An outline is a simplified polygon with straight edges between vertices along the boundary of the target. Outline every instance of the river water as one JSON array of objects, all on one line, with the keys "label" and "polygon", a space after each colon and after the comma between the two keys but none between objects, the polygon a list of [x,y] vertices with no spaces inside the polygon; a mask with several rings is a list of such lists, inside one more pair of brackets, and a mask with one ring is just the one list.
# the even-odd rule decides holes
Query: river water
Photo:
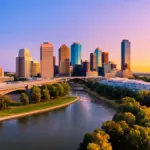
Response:
[{"label": "river water", "polygon": [[77,150],[78,147],[85,133],[93,131],[96,128],[100,128],[103,122],[107,120],[111,120],[115,112],[114,110],[110,108],[106,105],[92,97],[87,93],[83,91],[75,91],[71,94],[81,96],[79,101],[64,108],[27,117],[6,121],[0,124],[0,150]]}]

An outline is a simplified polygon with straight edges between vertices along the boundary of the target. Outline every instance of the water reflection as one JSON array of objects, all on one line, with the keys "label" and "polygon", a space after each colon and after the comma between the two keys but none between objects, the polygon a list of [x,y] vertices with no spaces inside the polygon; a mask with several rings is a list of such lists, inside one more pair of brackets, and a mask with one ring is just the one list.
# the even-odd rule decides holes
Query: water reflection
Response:
[{"label": "water reflection", "polygon": [[[95,102],[96,99],[92,97],[85,92],[72,92],[72,94],[80,96],[80,100],[77,102],[67,107],[52,111],[34,115],[27,117],[12,120],[4,122],[0,127],[0,150],[11,150],[9,149],[18,150],[25,150],[33,150],[37,149],[46,150],[50,149],[53,150],[76,150],[84,134],[87,132],[93,131],[96,128],[100,127],[104,121],[112,119],[112,117],[115,112],[107,106],[99,102]],[[101,108],[98,106],[102,106]]]},{"label": "water reflection", "polygon": [[27,126],[29,121],[29,117],[28,116],[26,117],[19,118],[18,117],[17,122],[21,127],[26,127]]}]

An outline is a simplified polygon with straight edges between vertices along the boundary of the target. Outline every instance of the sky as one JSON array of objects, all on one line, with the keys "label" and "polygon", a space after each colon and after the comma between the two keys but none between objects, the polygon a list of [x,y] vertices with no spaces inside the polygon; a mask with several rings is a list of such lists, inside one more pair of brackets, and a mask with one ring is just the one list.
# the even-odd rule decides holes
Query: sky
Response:
[{"label": "sky", "polygon": [[58,49],[63,43],[69,46],[74,42],[80,42],[82,45],[82,56],[83,60],[89,60],[89,54],[99,47],[104,51],[109,52],[110,60],[115,62],[120,69],[121,55],[121,43],[122,39],[127,39],[131,41],[131,67],[133,72],[150,72],[150,0],[0,0],[0,67],[2,67],[4,71],[15,71],[15,62],[19,49],[28,47],[34,60],[40,60],[40,44],[46,41],[53,43],[54,49],[54,54],[58,60]]}]

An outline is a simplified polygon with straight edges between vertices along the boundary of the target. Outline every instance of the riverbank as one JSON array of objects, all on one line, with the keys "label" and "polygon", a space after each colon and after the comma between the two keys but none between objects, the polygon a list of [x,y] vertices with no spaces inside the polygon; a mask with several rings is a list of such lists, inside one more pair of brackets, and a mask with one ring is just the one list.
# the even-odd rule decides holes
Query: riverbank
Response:
[{"label": "riverbank", "polygon": [[69,105],[77,101],[78,99],[79,101],[79,97],[67,97],[65,98],[61,98],[57,100],[49,102],[45,102],[37,104],[31,104],[26,106],[22,106],[10,108],[2,111],[0,111],[0,122],[3,121],[12,119],[17,118],[23,117],[31,115],[40,113],[45,112],[56,109],[64,107]]},{"label": "riverbank", "polygon": [[109,99],[103,96],[101,96],[95,92],[90,90],[91,89],[85,88],[85,92],[86,91],[91,95],[102,101],[113,108],[116,109],[119,107],[119,104],[116,103],[115,100]]}]

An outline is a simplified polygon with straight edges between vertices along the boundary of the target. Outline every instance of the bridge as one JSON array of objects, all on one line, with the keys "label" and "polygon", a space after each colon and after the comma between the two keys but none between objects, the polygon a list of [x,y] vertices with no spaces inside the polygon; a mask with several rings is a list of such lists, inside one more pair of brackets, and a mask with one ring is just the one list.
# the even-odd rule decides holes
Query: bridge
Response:
[{"label": "bridge", "polygon": [[93,76],[95,77],[90,76],[86,77],[80,76],[82,77],[64,77],[51,79],[47,80],[49,79],[34,80],[21,82],[16,82],[5,84],[1,86],[0,87],[0,95],[5,95],[12,92],[20,90],[24,90],[26,91],[30,90],[32,86],[40,86],[45,84],[49,84],[60,83],[66,81],[77,79],[85,81],[89,79],[100,80],[100,79],[104,79],[104,77],[98,76]]}]

